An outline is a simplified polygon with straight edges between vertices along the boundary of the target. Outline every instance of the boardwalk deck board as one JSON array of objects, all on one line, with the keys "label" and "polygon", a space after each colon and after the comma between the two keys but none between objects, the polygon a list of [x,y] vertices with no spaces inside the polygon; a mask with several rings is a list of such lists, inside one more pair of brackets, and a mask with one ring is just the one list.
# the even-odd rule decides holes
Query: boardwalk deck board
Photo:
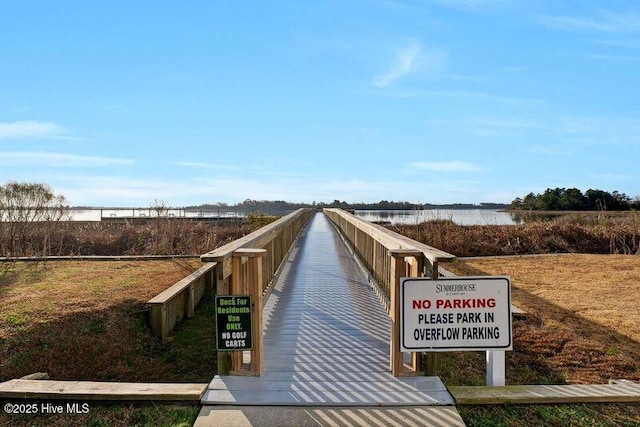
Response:
[{"label": "boardwalk deck board", "polygon": [[259,382],[249,382],[241,377],[226,377],[223,379],[219,377],[213,380],[209,386],[209,390],[226,390],[230,388],[236,391],[247,390],[273,390],[282,391],[291,389],[296,390],[339,391],[347,391],[360,390],[374,392],[383,392],[394,391],[399,392],[414,391],[419,388],[422,391],[442,391],[442,386],[440,381],[435,377],[414,377],[420,379],[406,382],[390,382],[384,383],[365,380],[357,381],[345,381],[337,382],[310,380],[301,381],[292,385],[290,380],[283,376],[277,375],[271,375]]},{"label": "boardwalk deck board", "polygon": [[527,404],[534,403],[538,404],[549,403],[585,403],[640,402],[640,384],[594,384],[590,385],[519,385],[496,387],[468,386],[460,386],[450,387],[451,392],[455,397],[457,404],[479,405],[490,404]]},{"label": "boardwalk deck board", "polygon": [[202,400],[202,404],[223,405],[355,406],[453,405],[453,399],[438,377],[412,377],[394,378],[390,372],[389,351],[390,319],[371,288],[366,275],[359,267],[336,232],[323,215],[318,213],[293,249],[264,309],[264,373],[261,377],[215,376]]},{"label": "boardwalk deck board", "polygon": [[224,405],[244,405],[253,406],[257,405],[274,406],[402,406],[415,405],[419,406],[430,405],[441,405],[451,397],[447,391],[435,391],[421,392],[411,391],[397,392],[391,391],[371,392],[358,389],[347,391],[318,391],[292,390],[288,387],[287,390],[281,390],[254,391],[248,392],[244,391],[216,390],[208,391],[205,396],[205,400],[215,399],[215,404]]}]

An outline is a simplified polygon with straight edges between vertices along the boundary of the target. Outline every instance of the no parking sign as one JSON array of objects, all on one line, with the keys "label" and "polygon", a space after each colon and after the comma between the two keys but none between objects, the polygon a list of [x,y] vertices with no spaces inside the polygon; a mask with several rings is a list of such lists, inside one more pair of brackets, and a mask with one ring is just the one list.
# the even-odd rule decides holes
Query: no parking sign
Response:
[{"label": "no parking sign", "polygon": [[510,278],[506,276],[482,276],[471,277],[441,278],[437,280],[422,278],[404,278],[401,282],[401,352],[429,351],[512,350],[512,335]]}]

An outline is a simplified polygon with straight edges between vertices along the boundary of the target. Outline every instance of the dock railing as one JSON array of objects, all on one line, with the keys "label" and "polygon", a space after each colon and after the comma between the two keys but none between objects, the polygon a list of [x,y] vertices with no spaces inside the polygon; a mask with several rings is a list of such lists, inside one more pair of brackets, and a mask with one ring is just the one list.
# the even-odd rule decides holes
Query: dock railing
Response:
[{"label": "dock railing", "polygon": [[262,309],[271,291],[273,280],[279,272],[280,266],[301,231],[316,212],[314,209],[300,209],[251,233],[201,256],[201,261],[208,263],[215,262],[214,287],[217,295],[238,295],[247,294],[251,295],[254,308],[252,317],[254,334],[254,342],[249,365],[244,363],[244,355],[242,351],[228,352],[218,352],[218,374],[262,375]]},{"label": "dock railing", "polygon": [[[406,237],[373,223],[361,219],[341,209],[325,208],[324,212],[349,243],[372,276],[379,289],[381,299],[391,319],[392,325],[391,331],[390,368],[394,376],[415,375],[422,370],[420,353],[411,353],[411,360],[408,364],[404,363],[403,356],[400,350],[400,278],[405,277],[429,277],[436,280],[439,276],[438,265],[442,262],[451,262],[455,260],[455,256]],[[435,353],[428,353],[425,371],[429,374],[435,374]]]}]

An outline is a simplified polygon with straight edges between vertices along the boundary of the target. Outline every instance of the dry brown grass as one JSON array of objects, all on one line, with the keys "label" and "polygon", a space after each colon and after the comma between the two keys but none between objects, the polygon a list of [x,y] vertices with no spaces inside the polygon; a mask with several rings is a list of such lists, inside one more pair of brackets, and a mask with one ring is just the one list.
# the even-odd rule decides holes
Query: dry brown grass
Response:
[{"label": "dry brown grass", "polygon": [[392,230],[416,240],[461,257],[559,253],[626,254],[640,254],[640,217],[633,212],[625,215],[599,218],[595,216],[562,216],[553,221],[528,222],[520,225],[484,225],[462,226],[447,220],[430,221],[414,225],[406,225],[386,226]]},{"label": "dry brown grass", "polygon": [[117,261],[102,262],[74,261],[43,264],[15,263],[0,279],[0,381],[18,377],[37,371],[48,372],[54,379],[97,380],[114,380],[148,381],[159,380],[169,381],[176,376],[160,356],[162,346],[150,333],[146,325],[147,313],[142,310],[146,301],[201,266],[199,260],[168,261],[121,262]]},{"label": "dry brown grass", "polygon": [[[22,250],[11,254],[6,248],[12,247],[5,232],[0,232],[0,256],[91,255],[188,255],[201,254],[241,237],[252,231],[250,225],[240,221],[220,225],[210,222],[200,222],[181,219],[155,218],[143,223],[75,222],[63,222],[51,224],[43,223],[33,229],[29,238],[30,244],[21,246]],[[8,225],[0,222],[0,230]]]},{"label": "dry brown grass", "polygon": [[612,378],[624,378],[640,381],[640,310],[637,305],[640,300],[640,261],[637,256],[609,255],[557,255],[548,256],[466,259],[448,267],[458,275],[510,275],[512,279],[513,303],[528,312],[525,320],[514,322],[514,352],[541,362],[550,368],[563,373],[568,383],[603,383]]}]

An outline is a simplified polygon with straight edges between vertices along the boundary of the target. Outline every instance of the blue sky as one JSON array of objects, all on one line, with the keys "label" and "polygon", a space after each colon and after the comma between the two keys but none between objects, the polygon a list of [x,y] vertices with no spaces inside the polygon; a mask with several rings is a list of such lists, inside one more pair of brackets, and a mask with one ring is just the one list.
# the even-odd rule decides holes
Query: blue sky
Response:
[{"label": "blue sky", "polygon": [[509,202],[517,197],[555,187],[595,188],[640,196],[640,1],[381,0],[211,1],[64,1],[0,0],[0,183],[11,181],[45,182],[74,205],[111,206],[148,206],[158,199],[173,207],[220,201],[232,203],[250,199],[371,202],[384,199],[437,203]]}]

